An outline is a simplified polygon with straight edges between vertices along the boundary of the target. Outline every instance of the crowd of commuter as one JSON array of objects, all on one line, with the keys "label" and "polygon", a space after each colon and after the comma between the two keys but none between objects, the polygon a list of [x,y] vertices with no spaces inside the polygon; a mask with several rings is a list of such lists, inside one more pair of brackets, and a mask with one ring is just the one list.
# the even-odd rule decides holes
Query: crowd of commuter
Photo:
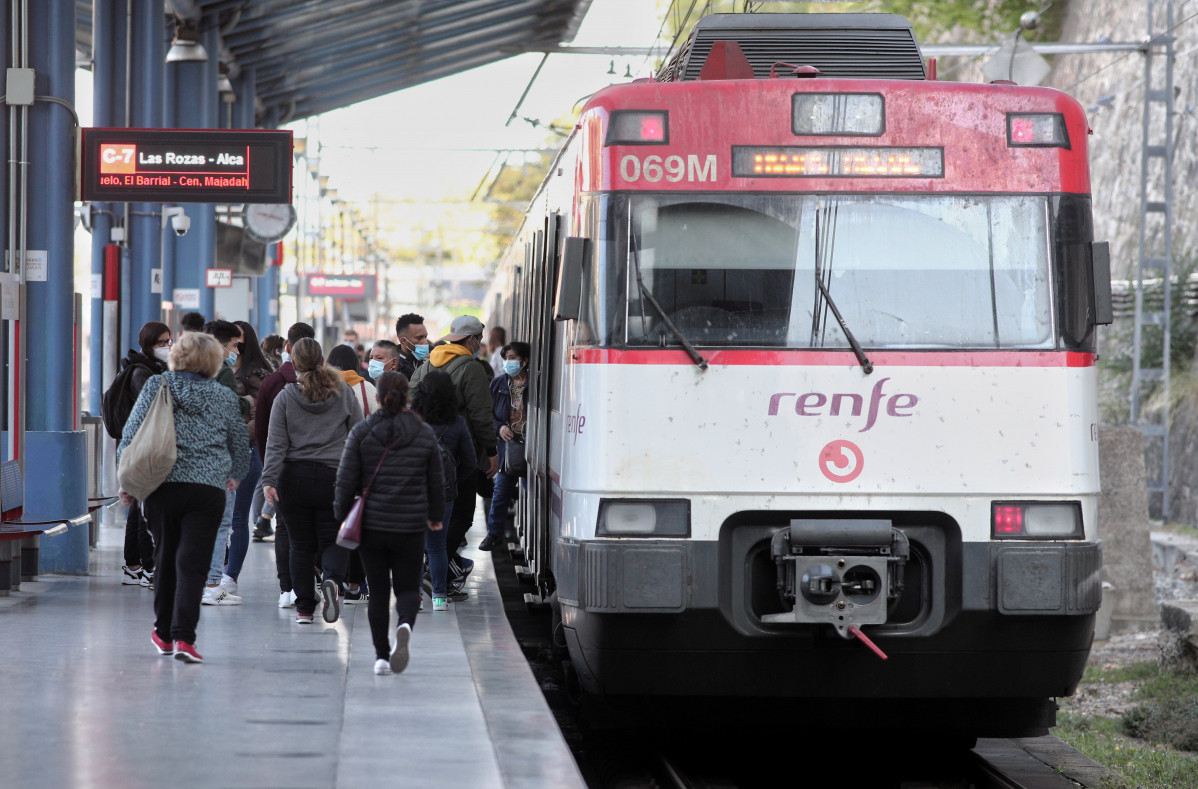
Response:
[{"label": "crowd of commuter", "polygon": [[[143,424],[155,426],[154,407],[172,401],[176,459],[164,481],[140,502],[121,489],[121,499],[128,507],[121,583],[153,588],[155,616],[151,642],[158,653],[193,663],[203,662],[195,641],[201,608],[242,605],[238,584],[251,541],[273,543],[280,608],[294,608],[296,625],[311,625],[318,605],[324,622],[337,622],[346,603],[365,602],[376,655],[375,674],[390,674],[406,668],[412,631],[426,598],[433,613],[469,599],[463,587],[474,563],[459,554],[482,496],[488,531],[478,548],[491,551],[502,537],[507,511],[517,494],[518,472],[501,464],[507,456],[523,455],[524,417],[529,347],[524,343],[505,344],[503,329],[494,329],[484,344],[484,325],[472,315],[455,318],[442,340],[430,342],[423,316],[406,313],[395,322],[396,339],[378,339],[368,352],[353,329],[345,330],[342,343],[325,352],[308,323],[293,324],[285,334],[261,338],[248,322],[213,320],[188,312],[177,339],[165,323],[147,322],[104,399],[105,426],[118,441],[118,466]],[[339,544],[337,532],[361,496],[360,545],[352,550]],[[390,630],[392,592],[399,626]]]}]

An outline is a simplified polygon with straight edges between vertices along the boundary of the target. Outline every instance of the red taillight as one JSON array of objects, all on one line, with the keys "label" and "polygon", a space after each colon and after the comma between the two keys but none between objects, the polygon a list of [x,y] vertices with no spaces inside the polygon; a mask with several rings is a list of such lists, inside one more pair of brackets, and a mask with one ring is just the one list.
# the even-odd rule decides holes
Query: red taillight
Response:
[{"label": "red taillight", "polygon": [[664,127],[663,118],[658,115],[646,115],[641,117],[641,124],[640,137],[642,141],[648,142],[653,141],[660,142],[664,140]]},{"label": "red taillight", "polygon": [[1069,138],[1063,115],[1059,113],[1012,113],[1007,115],[1008,145],[1015,147],[1051,147],[1070,148]]},{"label": "red taillight", "polygon": [[1023,532],[1023,511],[1021,506],[994,506],[994,534],[1018,534]]},{"label": "red taillight", "polygon": [[1011,121],[1011,140],[1015,143],[1030,144],[1036,142],[1034,125],[1031,119],[1026,117],[1014,117]]},{"label": "red taillight", "polygon": [[663,144],[669,142],[669,130],[668,113],[663,110],[614,110],[611,115],[605,145],[614,145]]}]

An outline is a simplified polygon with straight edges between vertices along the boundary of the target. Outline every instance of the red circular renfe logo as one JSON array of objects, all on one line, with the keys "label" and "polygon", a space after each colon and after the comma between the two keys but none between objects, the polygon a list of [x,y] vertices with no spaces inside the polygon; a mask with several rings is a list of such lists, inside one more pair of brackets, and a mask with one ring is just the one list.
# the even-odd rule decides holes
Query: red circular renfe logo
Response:
[{"label": "red circular renfe logo", "polygon": [[853,481],[861,474],[864,464],[863,454],[859,448],[851,442],[844,440],[837,440],[829,443],[821,450],[819,458],[819,466],[822,473],[831,481],[837,483],[845,483]]}]

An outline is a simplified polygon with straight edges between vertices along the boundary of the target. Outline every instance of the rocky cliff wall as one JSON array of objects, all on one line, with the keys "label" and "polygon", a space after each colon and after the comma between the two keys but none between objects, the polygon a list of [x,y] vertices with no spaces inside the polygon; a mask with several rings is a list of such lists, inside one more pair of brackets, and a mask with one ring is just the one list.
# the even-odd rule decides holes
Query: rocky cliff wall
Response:
[{"label": "rocky cliff wall", "polygon": [[[1145,101],[1145,57],[1139,52],[1054,56],[1052,72],[1043,84],[1068,92],[1089,110],[1091,173],[1096,239],[1111,241],[1112,266],[1118,276],[1127,277],[1138,258],[1142,130]],[[1173,0],[1174,69],[1173,164],[1173,259],[1193,257],[1198,240],[1194,224],[1198,209],[1198,0]],[[1143,41],[1148,33],[1148,0],[1069,0],[1060,41],[1090,44],[1104,38],[1116,42]],[[1153,195],[1164,195],[1162,168],[1149,167],[1154,180]],[[1160,223],[1149,222],[1151,250],[1160,248]],[[1164,117],[1160,112],[1151,119],[1159,131],[1150,141],[1163,142]],[[1162,31],[1166,1],[1154,0],[1154,16],[1161,20],[1155,28]],[[1164,75],[1164,57],[1153,59],[1157,74]],[[1153,85],[1164,85],[1162,75]]]}]

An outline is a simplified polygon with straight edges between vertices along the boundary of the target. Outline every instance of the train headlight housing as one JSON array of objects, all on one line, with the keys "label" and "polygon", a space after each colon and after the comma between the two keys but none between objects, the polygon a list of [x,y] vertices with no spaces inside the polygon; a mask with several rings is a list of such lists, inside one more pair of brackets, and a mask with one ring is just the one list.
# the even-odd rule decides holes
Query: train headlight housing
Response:
[{"label": "train headlight housing", "polygon": [[992,539],[1077,539],[1084,536],[1080,503],[1073,501],[1059,502],[992,502]]},{"label": "train headlight housing", "polygon": [[1070,142],[1063,115],[1059,113],[1013,113],[1007,115],[1007,139],[1009,147],[1057,147],[1070,149]]},{"label": "train headlight housing", "polygon": [[611,112],[605,146],[624,145],[666,144],[669,140],[669,123],[668,112],[663,110],[615,110]]},{"label": "train headlight housing", "polygon": [[690,537],[689,500],[619,500],[603,499],[600,504],[596,535],[611,537]]}]

